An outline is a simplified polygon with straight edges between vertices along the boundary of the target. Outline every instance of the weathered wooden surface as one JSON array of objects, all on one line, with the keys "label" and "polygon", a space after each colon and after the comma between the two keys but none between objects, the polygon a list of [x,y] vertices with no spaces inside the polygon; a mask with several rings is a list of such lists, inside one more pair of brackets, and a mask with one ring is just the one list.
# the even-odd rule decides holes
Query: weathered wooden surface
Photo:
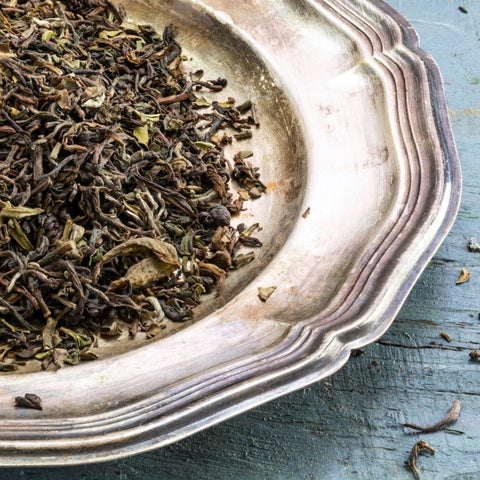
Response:
[{"label": "weathered wooden surface", "polygon": [[[426,439],[437,451],[435,456],[421,456],[419,463],[423,479],[477,479],[480,471],[480,362],[469,361],[469,350],[480,347],[480,254],[468,253],[467,246],[470,236],[480,237],[480,161],[480,6],[477,0],[391,0],[390,4],[407,17],[421,36],[421,44],[438,62],[443,75],[452,124],[461,160],[464,179],[463,200],[458,218],[450,234],[416,285],[394,324],[380,341],[365,348],[366,355],[352,358],[344,368],[327,380],[260,407],[169,447],[131,458],[97,465],[52,469],[0,469],[1,478],[10,479],[62,480],[71,479],[295,479],[405,479],[414,478],[403,466],[413,444],[420,439]],[[461,435],[443,432],[424,434],[410,433],[400,425],[407,421],[423,424],[433,423],[442,417],[458,397],[463,403],[460,419],[452,428],[462,431]],[[456,287],[455,280],[463,266],[473,273],[468,283]],[[448,343],[440,337],[441,330],[452,336],[452,342]],[[468,13],[461,13],[459,6],[464,7]]]}]

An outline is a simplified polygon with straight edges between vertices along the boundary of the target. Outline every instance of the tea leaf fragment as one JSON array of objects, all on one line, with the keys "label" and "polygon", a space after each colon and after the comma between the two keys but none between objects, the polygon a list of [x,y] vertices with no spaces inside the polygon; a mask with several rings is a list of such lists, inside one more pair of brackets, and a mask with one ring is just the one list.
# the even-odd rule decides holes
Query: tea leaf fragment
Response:
[{"label": "tea leaf fragment", "polygon": [[258,287],[258,297],[259,297],[261,301],[266,302],[276,289],[278,287],[274,286],[269,286],[271,287]]},{"label": "tea leaf fragment", "polygon": [[471,273],[467,271],[467,269],[466,268],[462,268],[462,269],[459,276],[456,281],[456,284],[462,284],[468,281],[471,277]]},{"label": "tea leaf fragment", "polygon": [[148,126],[146,125],[142,125],[144,126],[139,126],[134,129],[133,132],[134,137],[137,139],[139,143],[147,147],[148,147],[149,141],[149,137]]}]

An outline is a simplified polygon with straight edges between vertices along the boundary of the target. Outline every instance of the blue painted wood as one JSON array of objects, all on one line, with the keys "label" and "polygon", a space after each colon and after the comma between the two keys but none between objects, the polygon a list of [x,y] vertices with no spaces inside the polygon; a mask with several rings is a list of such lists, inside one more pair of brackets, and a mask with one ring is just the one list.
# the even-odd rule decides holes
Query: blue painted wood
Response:
[{"label": "blue painted wood", "polygon": [[[50,469],[4,469],[0,471],[1,478],[47,480],[86,479],[272,479],[405,479],[414,478],[402,466],[413,444],[422,437],[438,450],[435,456],[421,456],[419,464],[423,479],[477,479],[480,468],[480,364],[469,360],[469,350],[480,347],[480,254],[468,253],[467,246],[470,236],[480,237],[480,161],[480,7],[477,0],[390,0],[391,5],[406,16],[420,35],[423,48],[431,53],[438,63],[443,75],[452,124],[462,164],[464,188],[459,216],[450,234],[414,288],[393,325],[380,341],[365,348],[366,355],[350,359],[346,366],[327,380],[255,409],[171,446],[131,458],[97,465]],[[433,423],[445,414],[457,397],[464,403],[460,417],[454,428],[464,432],[461,436],[442,432],[421,435],[408,432],[399,425],[407,421],[423,424]],[[471,281],[460,286],[454,285],[458,274],[465,265],[472,273]],[[441,330],[453,337],[450,344],[440,337]],[[458,6],[463,6],[469,13],[461,13]]]}]

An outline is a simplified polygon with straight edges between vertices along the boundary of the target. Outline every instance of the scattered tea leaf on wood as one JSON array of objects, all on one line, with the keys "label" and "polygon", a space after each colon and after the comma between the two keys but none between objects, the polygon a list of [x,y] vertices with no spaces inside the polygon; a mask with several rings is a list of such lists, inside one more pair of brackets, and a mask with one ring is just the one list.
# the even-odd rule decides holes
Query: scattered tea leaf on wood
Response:
[{"label": "scattered tea leaf on wood", "polygon": [[448,334],[444,332],[440,332],[440,336],[448,342],[450,343],[452,340],[451,336]]},{"label": "scattered tea leaf on wood", "polygon": [[469,239],[468,250],[471,252],[479,253],[480,251],[480,242],[477,241],[476,238],[473,237]]},{"label": "scattered tea leaf on wood", "polygon": [[[229,160],[224,147],[237,140],[245,142],[259,123],[254,104],[249,99],[236,107],[235,99],[219,101],[213,99],[228,84],[224,78],[203,79],[203,72],[185,73],[181,46],[175,38],[176,28],[169,24],[160,35],[150,25],[124,25],[125,11],[106,0],[37,1],[5,2],[1,9],[0,44],[0,348],[8,347],[1,359],[0,371],[14,370],[20,361],[39,361],[44,369],[96,359],[97,336],[115,338],[127,330],[132,337],[140,331],[152,338],[164,328],[158,322],[190,320],[203,295],[221,288],[229,269],[240,268],[254,259],[255,252],[242,253],[240,247],[260,248],[261,241],[232,226],[230,218],[244,209],[244,201],[259,197],[266,190],[257,168],[247,159],[254,154],[245,148]],[[130,325],[122,329],[120,319]]]},{"label": "scattered tea leaf on wood", "polygon": [[476,360],[480,358],[480,352],[479,352],[476,350],[471,350],[469,354],[471,360]]},{"label": "scattered tea leaf on wood", "polygon": [[367,354],[364,350],[360,349],[352,349],[351,352],[351,357],[354,357],[367,356]]},{"label": "scattered tea leaf on wood", "polygon": [[420,478],[419,474],[420,472],[417,465],[419,456],[423,451],[427,451],[434,455],[435,453],[435,449],[429,445],[426,441],[420,440],[414,444],[408,459],[405,462],[405,468],[410,471],[414,474],[415,479],[419,480]]},{"label": "scattered tea leaf on wood", "polygon": [[456,400],[448,413],[445,418],[434,424],[429,426],[423,427],[419,426],[415,424],[407,423],[403,424],[402,426],[420,431],[424,433],[428,433],[435,432],[441,430],[446,426],[456,422],[459,416],[461,408],[461,404],[460,400]]},{"label": "scattered tea leaf on wood", "polygon": [[42,410],[42,402],[40,397],[36,394],[26,393],[23,397],[19,396],[15,397],[15,407],[20,408],[28,408],[33,409]]},{"label": "scattered tea leaf on wood", "polygon": [[456,281],[456,284],[462,284],[468,281],[471,277],[471,273],[467,271],[467,269],[466,268],[462,268],[462,269],[459,276]]}]

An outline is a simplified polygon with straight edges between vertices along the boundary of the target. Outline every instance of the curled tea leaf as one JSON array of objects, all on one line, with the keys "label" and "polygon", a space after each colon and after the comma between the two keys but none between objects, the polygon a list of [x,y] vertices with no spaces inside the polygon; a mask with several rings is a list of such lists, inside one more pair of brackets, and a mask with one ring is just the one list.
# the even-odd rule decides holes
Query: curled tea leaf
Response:
[{"label": "curled tea leaf", "polygon": [[24,232],[19,223],[16,219],[10,219],[8,225],[8,232],[11,237],[17,242],[22,249],[28,252],[33,251],[34,247]]},{"label": "curled tea leaf", "polygon": [[408,460],[405,461],[405,468],[413,473],[418,480],[419,476],[419,470],[417,464],[420,453],[421,453],[425,450],[429,451],[432,455],[436,452],[434,448],[429,445],[426,441],[422,440],[416,442],[413,447],[409,456]]},{"label": "curled tea leaf", "polygon": [[168,276],[180,267],[180,265],[175,247],[168,243],[154,238],[146,237],[141,237],[128,240],[116,246],[112,249],[105,253],[102,259],[95,266],[92,278],[95,281],[103,265],[109,262],[119,256],[132,256],[149,257],[153,256],[161,263],[164,275]]},{"label": "curled tea leaf", "polygon": [[64,333],[73,339],[77,344],[80,348],[87,347],[92,345],[92,340],[89,336],[75,332],[72,330],[68,328],[64,327],[60,327],[60,331]]},{"label": "curled tea leaf", "polygon": [[164,262],[156,256],[150,256],[131,266],[123,277],[117,280],[113,281],[111,289],[115,289],[127,285],[131,285],[132,288],[136,289],[145,287],[162,278],[170,276],[172,272],[172,265]]},{"label": "curled tea leaf", "polygon": [[3,217],[17,219],[21,219],[26,217],[35,216],[40,214],[45,211],[41,208],[32,208],[20,206],[12,206],[10,202],[6,202],[0,201],[0,206],[1,208],[0,213],[0,217]]},{"label": "curled tea leaf", "polygon": [[15,407],[20,408],[29,408],[33,409],[42,410],[42,402],[40,397],[36,394],[26,393],[23,397],[19,396],[15,397]]}]

